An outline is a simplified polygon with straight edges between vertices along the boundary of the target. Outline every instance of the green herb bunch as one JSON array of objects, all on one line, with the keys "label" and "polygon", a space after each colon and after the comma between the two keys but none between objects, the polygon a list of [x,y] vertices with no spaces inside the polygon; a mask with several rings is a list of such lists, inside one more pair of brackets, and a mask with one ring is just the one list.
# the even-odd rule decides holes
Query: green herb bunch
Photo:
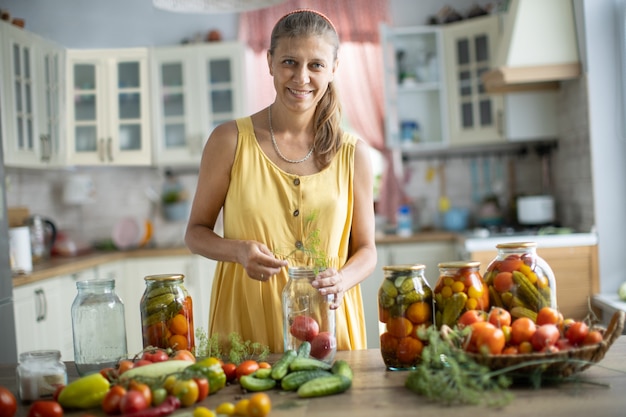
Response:
[{"label": "green herb bunch", "polygon": [[270,353],[270,347],[261,343],[248,340],[244,341],[239,333],[233,332],[228,335],[228,344],[221,344],[219,334],[215,333],[209,337],[203,329],[198,328],[195,333],[197,344],[194,352],[196,357],[213,357],[237,364],[249,359],[260,361],[266,360]]},{"label": "green herb bunch", "polygon": [[316,219],[318,218],[319,212],[316,210],[305,217],[304,224],[304,236],[301,247],[291,250],[284,255],[280,251],[274,252],[288,261],[293,266],[305,266],[313,268],[316,274],[320,271],[326,269],[329,265],[328,257],[325,251],[321,247],[320,229],[315,227]]}]

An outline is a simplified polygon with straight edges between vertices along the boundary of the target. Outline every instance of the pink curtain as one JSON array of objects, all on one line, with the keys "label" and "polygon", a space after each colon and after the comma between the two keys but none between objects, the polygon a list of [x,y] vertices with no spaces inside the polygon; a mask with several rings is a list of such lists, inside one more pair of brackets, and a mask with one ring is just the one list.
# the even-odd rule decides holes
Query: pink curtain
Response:
[{"label": "pink curtain", "polygon": [[395,168],[398,162],[393,156],[391,151],[385,148],[384,133],[384,107],[383,86],[384,78],[381,48],[379,38],[379,26],[381,22],[390,22],[388,0],[361,0],[357,2],[346,0],[289,0],[279,5],[255,11],[241,13],[239,25],[239,39],[248,45],[252,51],[248,57],[249,81],[253,92],[250,103],[250,111],[257,111],[269,105],[273,101],[275,93],[272,79],[267,68],[266,53],[272,28],[278,19],[288,12],[298,8],[310,8],[324,13],[334,24],[340,37],[339,66],[335,80],[340,96],[344,113],[351,127],[369,144],[383,153],[386,162],[381,185],[377,212],[393,223],[397,207],[407,201]]}]

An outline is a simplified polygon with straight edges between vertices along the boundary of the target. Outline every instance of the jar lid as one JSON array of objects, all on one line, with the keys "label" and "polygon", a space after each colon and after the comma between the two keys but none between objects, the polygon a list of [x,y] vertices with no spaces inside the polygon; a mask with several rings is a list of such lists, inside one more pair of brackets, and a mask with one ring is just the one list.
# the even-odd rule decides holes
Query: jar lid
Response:
[{"label": "jar lid", "polygon": [[170,281],[183,280],[185,275],[181,274],[156,274],[158,275],[153,275],[145,276],[144,280],[147,281],[157,281],[161,282],[166,281]]},{"label": "jar lid", "polygon": [[405,271],[410,270],[415,271],[422,270],[426,269],[424,264],[403,264],[401,265],[395,265],[383,266],[383,270],[386,271]]},{"label": "jar lid", "polygon": [[438,264],[438,268],[476,268],[480,267],[480,262],[478,261],[452,261],[448,262],[442,262]]},{"label": "jar lid", "polygon": [[537,247],[537,243],[535,242],[509,242],[507,243],[501,243],[496,245],[497,250],[498,249],[507,249],[524,248],[528,248]]}]

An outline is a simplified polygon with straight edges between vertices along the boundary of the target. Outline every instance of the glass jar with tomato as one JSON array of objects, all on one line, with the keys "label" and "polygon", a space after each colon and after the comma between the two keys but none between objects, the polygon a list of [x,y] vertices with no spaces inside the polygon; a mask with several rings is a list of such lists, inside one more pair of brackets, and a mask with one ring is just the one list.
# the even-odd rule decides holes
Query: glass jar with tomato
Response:
[{"label": "glass jar with tomato", "polygon": [[457,324],[459,318],[466,310],[481,310],[487,312],[490,306],[489,301],[489,294],[479,270],[481,262],[473,261],[453,261],[438,263],[439,277],[434,289],[435,321],[438,328],[444,325],[451,327]]},{"label": "glass jar with tomato", "polygon": [[335,310],[330,308],[333,295],[321,295],[319,290],[310,285],[316,276],[315,268],[290,266],[288,270],[289,279],[282,293],[284,347],[285,351],[290,350],[297,350],[304,341],[309,342],[311,346],[310,356],[332,364],[337,349],[336,334],[336,321]]},{"label": "glass jar with tomato", "polygon": [[145,349],[149,346],[161,348],[171,348],[175,350],[188,350],[193,351],[195,345],[192,298],[188,293],[184,285],[184,274],[162,274],[160,275],[152,275],[144,277],[146,288],[140,302],[143,344]]},{"label": "glass jar with tomato", "polygon": [[546,261],[537,255],[537,244],[533,242],[511,242],[496,245],[497,254],[487,267],[484,277],[489,293],[490,303],[495,306],[502,307],[509,311],[513,319],[524,316],[535,319],[538,312],[543,307],[557,308],[555,275]]},{"label": "glass jar with tomato", "polygon": [[419,338],[418,329],[422,327],[430,327],[433,323],[433,293],[425,278],[425,267],[423,264],[397,265],[383,267],[384,279],[379,288],[378,295],[378,303],[381,355],[388,370],[400,370],[415,369],[421,358],[421,354],[425,341]]}]

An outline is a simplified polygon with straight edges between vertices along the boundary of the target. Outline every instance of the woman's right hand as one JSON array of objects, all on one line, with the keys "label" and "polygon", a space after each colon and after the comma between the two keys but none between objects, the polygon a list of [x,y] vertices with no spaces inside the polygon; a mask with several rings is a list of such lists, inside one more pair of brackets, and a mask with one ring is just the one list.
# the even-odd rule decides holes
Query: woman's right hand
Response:
[{"label": "woman's right hand", "polygon": [[243,266],[250,278],[260,281],[266,281],[270,279],[270,277],[280,272],[280,269],[287,266],[288,262],[284,260],[277,259],[267,246],[257,241],[246,241],[243,253],[243,258],[240,262]]}]

